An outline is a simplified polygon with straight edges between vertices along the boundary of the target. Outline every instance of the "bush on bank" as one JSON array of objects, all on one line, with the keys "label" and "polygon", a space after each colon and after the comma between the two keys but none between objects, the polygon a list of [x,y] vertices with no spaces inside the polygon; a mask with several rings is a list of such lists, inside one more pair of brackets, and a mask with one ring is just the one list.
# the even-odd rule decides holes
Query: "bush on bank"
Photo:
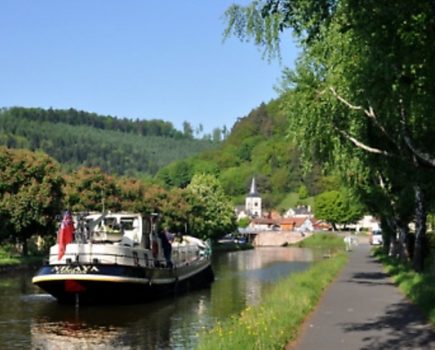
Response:
[{"label": "bush on bank", "polygon": [[347,262],[347,255],[341,252],[331,258],[314,263],[312,267],[305,272],[293,274],[276,284],[259,305],[246,308],[240,315],[234,316],[225,322],[216,324],[214,328],[201,334],[197,349],[283,349],[288,342],[294,340],[301,325],[307,315],[317,304],[324,290]]}]

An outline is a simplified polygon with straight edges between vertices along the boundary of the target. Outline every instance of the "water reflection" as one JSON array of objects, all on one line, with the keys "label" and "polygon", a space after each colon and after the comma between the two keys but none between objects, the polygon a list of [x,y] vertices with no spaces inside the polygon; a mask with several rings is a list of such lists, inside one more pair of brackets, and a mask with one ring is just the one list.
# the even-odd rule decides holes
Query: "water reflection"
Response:
[{"label": "water reflection", "polygon": [[196,294],[197,299],[190,298],[180,298],[168,299],[150,304],[135,305],[97,306],[88,306],[77,309],[51,302],[41,306],[31,323],[31,343],[33,349],[152,349],[161,349],[190,348],[194,346],[196,334],[199,330],[195,320],[199,319],[204,310],[206,291]]},{"label": "water reflection", "polygon": [[130,349],[131,346],[123,344],[121,340],[122,327],[96,328],[94,329],[85,324],[67,322],[51,323],[44,323],[32,322],[31,331],[31,343],[33,349],[109,349]]},{"label": "water reflection", "polygon": [[230,315],[238,313],[249,305],[254,305],[261,301],[262,295],[273,282],[294,272],[302,271],[308,267],[313,258],[312,250],[296,248],[265,248],[258,249],[240,252],[232,252],[222,256],[218,256],[216,266],[218,266],[217,274],[217,278],[212,288],[211,312],[213,316],[219,319],[223,319]]},{"label": "water reflection", "polygon": [[238,313],[247,306],[258,303],[275,281],[294,272],[306,269],[314,258],[310,250],[291,248],[262,248],[250,251],[215,254],[213,263],[216,279],[211,288],[192,292],[181,297],[165,299],[148,304],[119,306],[88,306],[77,309],[68,305],[59,305],[53,298],[43,293],[30,284],[32,273],[1,277],[0,282],[0,349],[148,349],[187,349],[194,348],[198,333],[204,328],[209,328],[218,320],[223,320],[234,314]]}]

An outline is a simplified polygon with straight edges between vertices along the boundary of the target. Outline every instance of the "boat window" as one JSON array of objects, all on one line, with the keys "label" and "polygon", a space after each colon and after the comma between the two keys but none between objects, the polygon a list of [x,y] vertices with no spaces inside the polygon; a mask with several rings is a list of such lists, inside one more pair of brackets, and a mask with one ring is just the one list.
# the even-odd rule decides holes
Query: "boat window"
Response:
[{"label": "boat window", "polygon": [[117,225],[116,218],[114,218],[108,217],[110,218],[105,218],[104,221],[104,226],[114,229],[118,226]]},{"label": "boat window", "polygon": [[134,220],[133,218],[122,218],[121,221],[121,226],[122,226],[124,230],[133,230],[134,228],[133,224]]}]

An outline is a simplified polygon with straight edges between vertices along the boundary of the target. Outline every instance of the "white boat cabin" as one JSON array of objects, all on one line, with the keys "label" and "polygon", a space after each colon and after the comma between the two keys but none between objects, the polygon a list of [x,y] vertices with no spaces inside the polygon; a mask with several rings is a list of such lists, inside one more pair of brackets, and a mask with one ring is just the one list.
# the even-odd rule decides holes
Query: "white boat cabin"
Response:
[{"label": "white boat cabin", "polygon": [[[74,221],[75,230],[73,242],[66,245],[65,254],[58,260],[59,245],[57,244],[51,247],[49,261],[50,265],[70,265],[76,263],[81,265],[86,264],[93,265],[97,264],[137,266],[154,268],[155,267],[168,267],[168,263],[165,259],[161,240],[157,235],[152,223],[144,220],[140,214],[128,213],[93,213],[79,219],[76,217]],[[202,240],[189,236],[184,236],[174,240],[171,244],[172,251],[171,256],[171,265],[178,267],[188,264],[202,257],[209,257],[209,247]]]}]

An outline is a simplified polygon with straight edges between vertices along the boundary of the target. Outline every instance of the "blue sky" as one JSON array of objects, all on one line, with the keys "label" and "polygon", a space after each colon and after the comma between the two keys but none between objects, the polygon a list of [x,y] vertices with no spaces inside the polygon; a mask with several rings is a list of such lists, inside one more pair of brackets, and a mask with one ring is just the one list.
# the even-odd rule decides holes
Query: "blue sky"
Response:
[{"label": "blue sky", "polygon": [[[51,0],[0,0],[0,42],[1,52],[0,107],[20,106],[63,109],[71,108],[119,117],[146,119],[161,119],[172,122],[176,128],[181,129],[183,121],[187,120],[195,127],[202,123],[206,132],[211,132],[213,128],[225,125],[230,128],[235,122],[261,103],[277,97],[274,87],[279,81],[283,67],[293,65],[297,52],[289,37],[283,43],[283,62],[263,60],[259,49],[251,43],[243,43],[234,37],[222,43],[222,34],[225,27],[223,16],[225,10],[234,1],[228,0]],[[245,4],[249,1],[235,1]]]}]

